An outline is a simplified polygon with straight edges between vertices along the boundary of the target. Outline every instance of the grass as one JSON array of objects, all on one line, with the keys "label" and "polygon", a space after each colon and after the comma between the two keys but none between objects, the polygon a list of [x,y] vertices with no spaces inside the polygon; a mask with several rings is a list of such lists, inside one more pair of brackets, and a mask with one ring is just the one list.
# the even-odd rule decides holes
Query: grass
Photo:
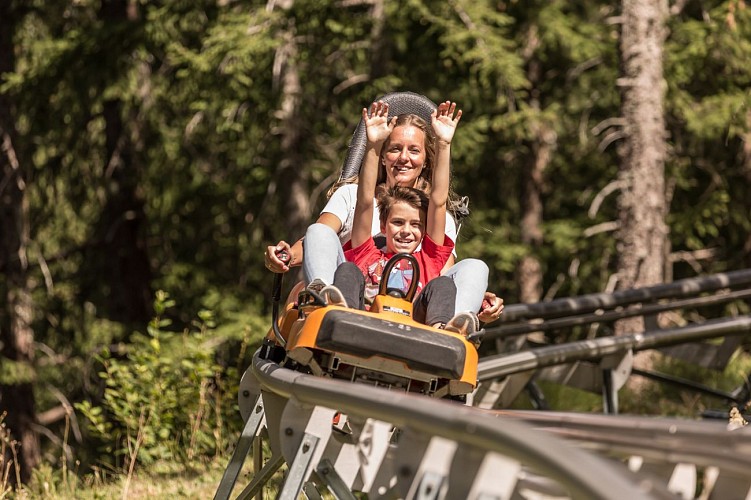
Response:
[{"label": "grass", "polygon": [[[148,466],[139,464],[132,470],[127,466],[117,470],[96,468],[91,472],[82,475],[76,468],[58,467],[45,462],[35,470],[31,481],[18,490],[11,490],[7,482],[0,481],[0,500],[102,500],[119,499],[126,500],[167,499],[171,500],[190,499],[210,499],[214,496],[231,457],[231,450],[225,456],[192,460],[189,464],[164,460]],[[252,459],[250,455],[245,460],[232,492],[235,497],[248,485],[253,476]],[[286,467],[281,467],[263,488],[264,498],[274,498],[278,493]],[[267,460],[271,455],[268,443],[264,441],[262,453]]]},{"label": "grass", "polygon": [[[126,474],[109,475],[100,470],[82,477],[71,474],[65,479],[59,473],[44,465],[37,470],[30,484],[15,492],[0,493],[0,499],[17,500],[92,500],[127,499],[131,500],[152,499],[196,499],[213,498],[229,458],[189,467],[173,463],[159,463],[146,470],[142,467],[129,478]],[[234,493],[240,492],[241,487],[236,486]],[[237,483],[246,481],[241,475]]]}]

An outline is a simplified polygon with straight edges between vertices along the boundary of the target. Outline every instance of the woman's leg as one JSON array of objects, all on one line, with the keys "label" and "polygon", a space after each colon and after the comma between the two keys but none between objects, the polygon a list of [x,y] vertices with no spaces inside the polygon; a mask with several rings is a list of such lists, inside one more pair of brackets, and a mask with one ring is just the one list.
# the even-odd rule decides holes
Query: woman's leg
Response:
[{"label": "woman's leg", "polygon": [[320,279],[326,284],[332,284],[334,280],[334,275],[339,265],[345,261],[341,243],[335,231],[325,224],[315,223],[308,226],[303,244],[304,251],[303,258],[303,274],[306,285],[315,279]]},{"label": "woman's leg", "polygon": [[479,313],[488,284],[489,268],[482,260],[469,258],[460,261],[446,271],[445,276],[453,279],[456,289],[456,300],[454,310],[457,313],[467,311]]},{"label": "woman's leg", "polygon": [[439,276],[430,281],[417,296],[413,302],[413,318],[417,321],[429,325],[433,325],[437,323],[446,324],[453,316],[453,309],[456,299],[457,289],[452,279],[444,276]]},{"label": "woman's leg", "polygon": [[333,283],[342,293],[346,301],[348,306],[362,310],[364,310],[364,295],[365,279],[361,271],[354,263],[348,262],[343,262],[337,269],[334,275]]}]

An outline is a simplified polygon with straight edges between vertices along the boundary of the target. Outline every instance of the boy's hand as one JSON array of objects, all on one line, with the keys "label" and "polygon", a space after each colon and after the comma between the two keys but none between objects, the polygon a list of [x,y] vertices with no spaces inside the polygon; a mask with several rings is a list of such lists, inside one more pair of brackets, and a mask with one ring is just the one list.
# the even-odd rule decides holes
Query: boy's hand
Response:
[{"label": "boy's hand", "polygon": [[478,318],[484,323],[489,323],[497,320],[500,316],[504,308],[503,301],[500,297],[497,297],[494,293],[486,291],[482,304],[480,313],[478,314]]},{"label": "boy's hand", "polygon": [[457,126],[462,114],[462,109],[456,110],[456,103],[450,101],[446,101],[439,104],[438,109],[431,112],[431,124],[437,140],[445,143],[450,144],[453,138]]},{"label": "boy's hand", "polygon": [[380,100],[371,104],[370,111],[370,115],[365,107],[362,111],[362,118],[365,125],[368,142],[372,144],[380,144],[388,138],[394,128],[396,121],[396,117],[393,117],[391,121],[388,120],[388,115],[389,105]]},{"label": "boy's hand", "polygon": [[284,273],[290,270],[288,265],[291,254],[291,248],[289,244],[284,241],[281,241],[273,246],[268,246],[264,254],[265,260],[265,267],[275,273]]}]

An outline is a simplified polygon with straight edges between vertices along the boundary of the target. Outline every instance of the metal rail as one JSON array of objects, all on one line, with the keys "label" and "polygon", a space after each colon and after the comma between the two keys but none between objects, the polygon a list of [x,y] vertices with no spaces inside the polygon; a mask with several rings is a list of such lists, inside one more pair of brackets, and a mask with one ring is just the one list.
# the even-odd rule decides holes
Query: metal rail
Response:
[{"label": "metal rail", "polygon": [[[438,499],[454,497],[505,498],[526,488],[556,497],[617,499],[624,498],[692,498],[697,490],[719,497],[751,497],[751,478],[745,478],[751,464],[751,434],[747,431],[727,432],[725,424],[681,421],[674,419],[543,412],[493,411],[294,372],[256,355],[248,372],[262,395],[256,404],[267,401],[275,410],[266,421],[273,456],[237,498],[247,498],[258,493],[273,472],[286,460],[289,467],[279,499],[296,499],[301,492],[318,497],[312,481],[329,488],[336,498],[354,498],[348,489],[370,493],[376,498]],[[632,372],[631,355],[637,351],[667,347],[720,337],[751,333],[751,315],[738,317],[709,320],[704,323],[615,337],[602,337],[482,358],[478,367],[478,379],[488,387],[509,388],[509,397],[530,378],[571,365],[600,376],[605,410],[617,414],[617,392]],[[674,308],[712,305],[751,297],[751,290],[731,291],[735,287],[751,285],[751,269],[610,294],[595,294],[537,304],[510,305],[505,309],[504,324],[491,331],[490,338],[657,313]],[[215,498],[229,498],[253,436],[261,435],[260,416],[251,415]],[[367,433],[362,426],[349,435],[350,444],[332,442],[332,417],[339,411],[356,426],[373,421]],[[354,477],[352,464],[364,449],[381,448],[381,455],[364,457],[371,464],[369,484],[380,490],[357,489],[366,475]],[[628,460],[628,468],[612,460],[603,460],[602,455]],[[399,430],[397,442],[387,436],[392,424]],[[442,462],[438,469],[425,468],[425,463]],[[719,290],[715,296],[685,298]],[[339,469],[342,458],[351,465]],[[499,392],[490,388],[490,399]]]},{"label": "metal rail", "polygon": [[729,432],[726,424],[722,422],[693,421],[674,418],[651,418],[632,416],[618,416],[564,412],[515,410],[495,410],[496,415],[520,420],[536,428],[545,430],[564,438],[587,443],[589,448],[596,448],[610,453],[635,454],[661,461],[676,463],[689,463],[701,467],[716,466],[729,473],[746,478],[751,467],[751,432]]},{"label": "metal rail", "polygon": [[742,334],[751,332],[751,316],[742,316],[735,318],[726,318],[711,320],[704,323],[652,332],[612,337],[605,337],[537,348],[532,350],[518,352],[510,354],[482,358],[478,366],[478,377],[481,382],[525,371],[584,360],[597,360],[607,356],[620,354],[630,351],[638,351],[724,336]]},{"label": "metal rail", "polygon": [[623,499],[664,497],[663,492],[658,485],[646,482],[636,483],[630,480],[625,472],[587,452],[568,445],[548,435],[544,436],[524,424],[453,403],[393,392],[378,388],[305,375],[281,368],[277,364],[255,357],[253,364],[254,373],[263,387],[279,396],[305,404],[333,408],[351,415],[382,420],[430,436],[440,436],[464,446],[498,453],[527,465],[539,473],[558,481],[575,498]]},{"label": "metal rail", "polygon": [[597,293],[530,304],[513,304],[505,307],[501,320],[501,324],[532,318],[550,319],[577,314],[591,313],[600,309],[612,309],[642,302],[653,302],[665,299],[674,299],[693,296],[726,288],[732,288],[751,285],[751,269],[736,271],[680,280],[670,283],[609,293]]},{"label": "metal rail", "polygon": [[517,323],[512,323],[486,329],[485,339],[502,338],[542,331],[549,331],[598,323],[612,322],[621,319],[638,316],[648,316],[671,310],[689,307],[700,307],[721,304],[738,300],[745,300],[751,298],[751,290],[740,290],[727,293],[656,304],[635,304],[624,309],[620,307],[615,310],[607,311],[602,310],[587,314],[543,320],[534,320]]}]

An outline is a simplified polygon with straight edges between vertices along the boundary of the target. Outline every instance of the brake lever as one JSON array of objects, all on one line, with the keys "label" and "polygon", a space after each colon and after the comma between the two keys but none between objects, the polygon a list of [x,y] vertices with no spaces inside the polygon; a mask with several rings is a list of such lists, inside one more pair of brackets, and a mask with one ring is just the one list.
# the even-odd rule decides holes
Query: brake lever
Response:
[{"label": "brake lever", "polygon": [[[282,335],[278,325],[278,308],[281,297],[281,293],[284,273],[275,273],[272,291],[272,329],[277,340],[284,348],[286,345],[286,341]],[[285,250],[283,249],[275,253],[277,257],[286,264],[290,263],[291,258],[290,254]]]}]

